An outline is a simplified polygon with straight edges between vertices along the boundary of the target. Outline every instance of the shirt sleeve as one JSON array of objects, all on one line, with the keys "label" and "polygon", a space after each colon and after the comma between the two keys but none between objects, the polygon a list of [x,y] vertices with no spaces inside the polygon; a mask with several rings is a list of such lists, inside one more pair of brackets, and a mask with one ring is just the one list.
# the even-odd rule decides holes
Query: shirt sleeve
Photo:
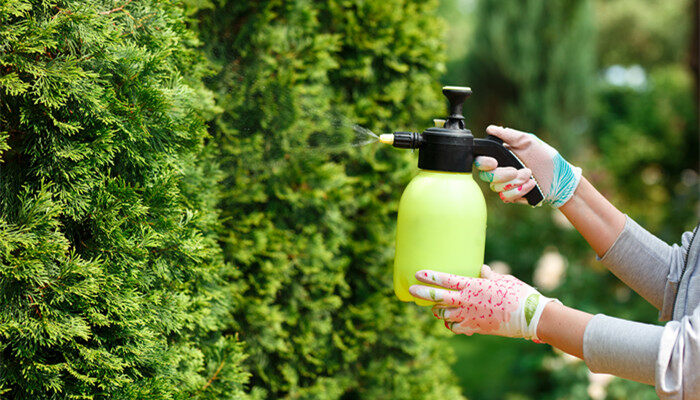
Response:
[{"label": "shirt sleeve", "polygon": [[[626,222],[623,230],[611,247],[600,259],[609,270],[631,288],[638,293],[657,309],[668,308],[672,305],[680,273],[684,260],[689,238],[688,234],[683,236],[683,246],[674,245],[670,246],[647,231],[626,215]],[[670,319],[670,312],[662,312],[662,319]]]},{"label": "shirt sleeve", "polygon": [[610,317],[600,314],[593,317],[586,326],[583,345],[584,361],[592,372],[606,373],[648,384],[655,385],[657,394],[663,399],[700,399],[700,305],[691,315],[687,315],[679,321],[672,321],[663,326],[644,324]]},{"label": "shirt sleeve", "polygon": [[671,321],[666,324],[660,339],[660,348],[656,365],[656,391],[661,399],[700,399],[700,306],[698,306],[691,315],[684,316],[680,321]]},{"label": "shirt sleeve", "polygon": [[612,374],[624,378],[652,385],[655,383],[655,366],[664,327],[629,321],[598,314],[593,317],[587,325],[584,333],[583,350],[584,360],[591,372]]}]

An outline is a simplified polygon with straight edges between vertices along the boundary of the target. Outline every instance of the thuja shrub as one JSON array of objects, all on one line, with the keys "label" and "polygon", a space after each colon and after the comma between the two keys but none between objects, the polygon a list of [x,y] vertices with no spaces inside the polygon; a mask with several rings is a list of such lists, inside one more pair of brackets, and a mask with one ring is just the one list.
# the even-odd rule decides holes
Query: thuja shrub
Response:
[{"label": "thuja shrub", "polygon": [[197,12],[198,28],[209,56],[219,71],[208,82],[223,112],[212,121],[211,130],[223,173],[221,211],[224,224],[220,238],[226,260],[236,266],[236,274],[228,278],[246,286],[235,304],[229,330],[239,332],[249,358],[244,362],[252,374],[251,385],[269,398],[375,399],[460,398],[449,368],[450,353],[435,337],[441,328],[432,322],[429,310],[401,303],[392,295],[391,269],[396,211],[401,190],[415,170],[408,154],[374,145],[359,150],[346,145],[353,140],[350,120],[377,131],[425,126],[435,114],[444,115],[437,79],[441,62],[440,25],[433,13],[435,2],[390,0],[381,2],[353,1],[221,1]]},{"label": "thuja shrub", "polygon": [[203,147],[207,134],[204,122],[213,112],[212,94],[200,84],[208,64],[196,49],[196,38],[186,27],[181,9],[169,2],[153,0],[129,1],[33,1],[5,0],[0,3],[0,397],[22,399],[63,398],[150,399],[240,397],[248,376],[242,369],[243,352],[232,331],[224,330],[236,281],[222,281],[223,274],[230,275],[218,245],[217,181],[220,174]]}]

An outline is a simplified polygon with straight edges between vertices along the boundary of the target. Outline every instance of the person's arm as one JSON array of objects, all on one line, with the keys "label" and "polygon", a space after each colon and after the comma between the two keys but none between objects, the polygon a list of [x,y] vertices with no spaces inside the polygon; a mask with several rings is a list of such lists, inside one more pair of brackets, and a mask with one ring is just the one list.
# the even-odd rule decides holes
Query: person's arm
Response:
[{"label": "person's arm", "polygon": [[499,127],[491,125],[487,129],[487,133],[499,137],[527,168],[517,171],[511,167],[499,168],[496,159],[489,157],[477,157],[475,164],[482,179],[490,182],[492,189],[499,192],[502,199],[507,202],[517,202],[537,184],[544,195],[544,202],[558,208],[582,235],[598,255],[602,256],[613,244],[625,225],[625,216],[603,196],[582,176],[581,169],[570,164],[553,148],[532,134],[509,128]]},{"label": "person's arm", "polygon": [[559,208],[594,250],[609,270],[658,309],[662,310],[661,319],[670,320],[675,290],[691,234],[687,233],[682,240],[682,245],[670,246],[647,231],[617,209],[590,184],[586,179],[582,178],[572,198]]},{"label": "person's arm", "polygon": [[584,359],[583,346],[584,333],[588,322],[594,317],[591,314],[571,308],[555,302],[550,302],[544,309],[538,325],[537,334],[540,340],[580,359]]},{"label": "person's arm", "polygon": [[692,315],[685,316],[679,321],[672,321],[663,326],[639,323],[610,317],[600,314],[594,316],[551,301],[546,306],[540,318],[537,333],[540,340],[573,355],[583,359],[592,372],[610,374],[655,386],[658,396],[663,399],[700,399],[700,305],[695,309]]},{"label": "person's arm", "polygon": [[508,167],[499,167],[495,159],[488,157],[477,157],[475,164],[481,179],[490,182],[492,190],[497,191],[504,202],[523,202],[522,197],[537,183],[545,196],[545,203],[559,208],[590,245],[610,271],[661,311],[661,319],[670,319],[676,284],[681,270],[690,235],[685,235],[682,246],[669,246],[645,230],[618,210],[583,177],[580,168],[575,167],[562,158],[556,150],[531,134],[508,128],[489,126],[486,132],[500,138],[527,168],[519,171]]},{"label": "person's arm", "polygon": [[537,330],[537,335],[542,341],[579,358],[583,359],[591,371],[599,373],[606,373],[648,384],[655,385],[655,368],[663,327],[613,318],[600,314],[595,316],[551,301],[543,311]]},{"label": "person's arm", "polygon": [[625,215],[621,212],[594,188],[595,187],[583,176],[572,197],[565,203],[559,209],[589,244],[594,251],[601,257],[609,250],[624,228],[626,220]]},{"label": "person's arm", "polygon": [[594,316],[562,305],[558,300],[545,297],[532,287],[510,275],[501,275],[484,266],[481,273],[482,278],[471,278],[427,270],[417,272],[416,279],[428,285],[412,285],[409,290],[414,297],[438,303],[432,309],[436,317],[445,321],[445,326],[455,333],[470,335],[474,333],[524,338],[550,344],[568,353],[583,359],[592,371],[609,373],[641,382],[653,384],[656,361],[663,327],[621,320],[601,315]]},{"label": "person's arm", "polygon": [[576,357],[583,359],[590,370],[594,372],[611,374],[624,378],[652,385],[656,382],[654,376],[657,356],[661,339],[662,327],[608,317],[602,314],[594,315],[555,303],[549,303],[545,308],[537,328],[537,335],[542,341]]}]

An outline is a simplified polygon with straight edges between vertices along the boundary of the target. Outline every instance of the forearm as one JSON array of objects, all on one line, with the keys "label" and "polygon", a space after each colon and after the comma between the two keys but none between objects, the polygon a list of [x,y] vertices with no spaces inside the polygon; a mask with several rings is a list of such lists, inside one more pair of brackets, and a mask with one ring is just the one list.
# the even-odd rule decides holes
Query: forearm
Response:
[{"label": "forearm", "polygon": [[574,309],[565,306],[556,302],[549,302],[545,308],[540,319],[537,329],[537,335],[540,340],[576,357],[583,359],[583,342],[586,326],[593,315]]},{"label": "forearm", "polygon": [[[559,208],[595,251],[609,270],[658,309],[663,307],[668,273],[678,270],[682,264],[683,252],[680,247],[671,247],[645,230],[618,210],[597,191],[586,179],[582,178],[572,198]],[[666,314],[665,319],[671,318]]]},{"label": "forearm", "polygon": [[599,314],[595,316],[551,301],[544,309],[537,328],[537,334],[540,340],[576,357],[583,359],[592,372],[613,374],[625,378],[648,384],[654,384],[654,368],[661,338],[662,327],[618,319]]},{"label": "forearm", "polygon": [[623,229],[626,221],[625,215],[621,212],[596,190],[594,186],[583,176],[573,196],[563,205],[559,209],[580,233],[598,255],[602,257],[613,244]]}]

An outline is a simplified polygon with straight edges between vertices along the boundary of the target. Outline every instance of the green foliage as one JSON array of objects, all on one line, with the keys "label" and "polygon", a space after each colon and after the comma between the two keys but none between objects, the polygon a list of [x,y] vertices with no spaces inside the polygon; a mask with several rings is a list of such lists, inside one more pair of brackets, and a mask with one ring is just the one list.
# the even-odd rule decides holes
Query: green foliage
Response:
[{"label": "green foliage", "polygon": [[553,143],[566,152],[574,149],[577,137],[586,127],[593,94],[594,66],[594,32],[590,0],[560,1],[533,0],[519,1],[480,0],[477,5],[471,48],[462,73],[452,73],[451,77],[462,80],[474,89],[474,101],[469,113],[474,120],[471,127],[482,129],[489,123],[513,126],[527,131],[536,132],[540,137]]},{"label": "green foliage", "polygon": [[206,62],[196,50],[197,39],[186,27],[181,10],[165,1],[7,1],[0,2],[0,301],[0,391],[4,398],[69,398],[158,399],[187,398],[204,390],[238,398],[248,377],[240,366],[244,357],[239,343],[222,329],[230,305],[226,293],[236,287],[219,279],[225,268],[216,238],[218,226],[216,181],[220,175],[202,149],[207,134],[202,116],[211,113],[212,95],[200,83]]},{"label": "green foliage", "polygon": [[[1,213],[0,226],[0,349],[3,358],[0,393],[16,398],[244,398],[243,384],[252,397],[405,399],[460,396],[448,367],[450,353],[432,334],[438,328],[424,311],[396,301],[391,290],[390,252],[398,194],[413,172],[410,156],[386,149],[354,149],[348,144],[356,139],[348,121],[352,118],[375,129],[423,124],[442,107],[434,79],[440,68],[441,37],[434,2],[391,1],[378,4],[363,2],[186,2],[192,24],[206,41],[208,59],[204,59],[179,7],[163,1],[76,1],[6,1],[0,4],[0,89]],[[217,93],[218,108],[202,80]],[[213,118],[210,138],[203,122]],[[210,64],[219,72],[207,79]]]},{"label": "green foliage", "polygon": [[440,62],[440,28],[433,15],[434,2],[392,0],[384,2],[344,1],[224,2],[198,12],[199,28],[210,55],[221,70],[209,82],[223,111],[211,128],[224,176],[221,208],[225,222],[221,239],[226,259],[238,267],[242,274],[230,277],[247,285],[237,299],[230,330],[240,332],[250,358],[246,362],[252,373],[251,387],[263,389],[268,398],[338,398],[407,399],[433,397],[460,397],[447,364],[450,352],[434,338],[436,328],[424,310],[397,302],[391,290],[391,262],[396,208],[400,192],[413,171],[407,155],[387,149],[349,147],[355,136],[349,121],[357,121],[376,131],[426,124],[434,112],[442,112],[435,80]]},{"label": "green foliage", "polygon": [[682,63],[686,61],[692,18],[679,18],[679,16],[692,15],[692,0],[683,0],[668,2],[625,0],[595,0],[596,20],[600,39],[597,44],[600,64],[605,65],[621,64],[625,65],[638,64],[645,66],[661,66],[670,62]]},{"label": "green foliage", "polygon": [[[697,172],[692,169],[697,165],[698,133],[697,106],[693,97],[694,82],[687,68],[677,65],[655,68],[649,76],[647,84],[642,88],[618,87],[605,84],[601,91],[595,129],[597,134],[593,137],[601,155],[601,169],[607,171],[607,184],[616,188],[616,202],[647,228],[669,241],[677,241],[684,230],[692,229],[694,222],[690,217],[698,200]],[[654,209],[654,213],[648,213],[650,207]]]}]

